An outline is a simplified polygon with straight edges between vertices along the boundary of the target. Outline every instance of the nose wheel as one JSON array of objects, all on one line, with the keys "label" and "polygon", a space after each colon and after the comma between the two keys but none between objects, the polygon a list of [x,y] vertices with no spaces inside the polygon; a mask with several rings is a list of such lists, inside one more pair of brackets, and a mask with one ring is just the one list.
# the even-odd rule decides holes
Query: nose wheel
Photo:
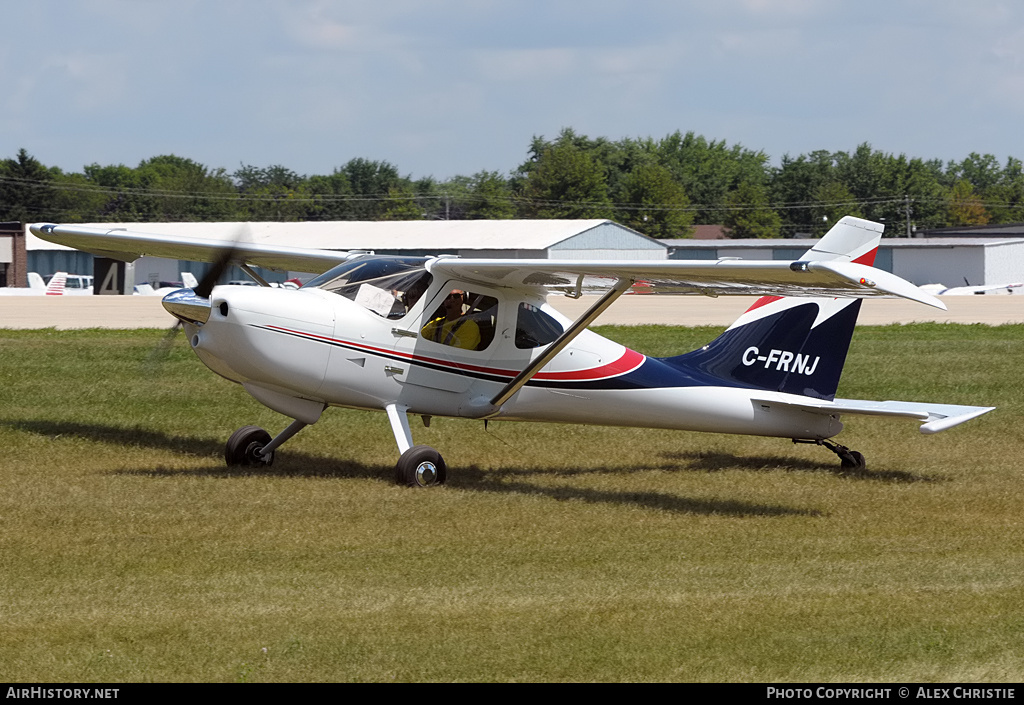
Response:
[{"label": "nose wheel", "polygon": [[225,460],[228,466],[259,467],[266,467],[272,465],[274,455],[272,451],[265,455],[261,454],[265,446],[269,444],[271,440],[270,434],[262,428],[255,426],[246,426],[234,432],[227,442],[225,449]]}]

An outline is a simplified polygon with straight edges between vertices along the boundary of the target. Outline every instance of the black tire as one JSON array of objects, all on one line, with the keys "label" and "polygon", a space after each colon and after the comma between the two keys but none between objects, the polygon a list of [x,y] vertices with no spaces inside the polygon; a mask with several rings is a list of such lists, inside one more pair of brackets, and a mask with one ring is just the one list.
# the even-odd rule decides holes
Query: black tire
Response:
[{"label": "black tire", "polygon": [[262,428],[255,426],[246,426],[237,430],[228,440],[225,449],[225,460],[228,466],[263,467],[270,466],[273,462],[274,453],[272,452],[266,457],[258,456],[257,452],[271,441],[271,435]]},{"label": "black tire", "polygon": [[396,466],[395,480],[397,484],[413,487],[430,487],[444,484],[446,480],[446,465],[441,455],[431,447],[423,445],[417,445],[407,450],[400,458]]},{"label": "black tire", "polygon": [[861,473],[866,471],[866,461],[863,455],[857,451],[849,451],[841,455],[841,469],[846,472]]}]

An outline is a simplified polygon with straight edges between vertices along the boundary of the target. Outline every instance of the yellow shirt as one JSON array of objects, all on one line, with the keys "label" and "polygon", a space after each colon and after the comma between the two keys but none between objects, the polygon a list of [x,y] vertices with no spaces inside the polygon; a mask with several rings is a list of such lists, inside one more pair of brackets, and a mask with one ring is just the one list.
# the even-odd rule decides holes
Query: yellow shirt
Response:
[{"label": "yellow shirt", "polygon": [[479,346],[481,338],[479,327],[475,321],[462,317],[449,321],[442,316],[427,323],[421,331],[423,337],[443,344],[470,350],[475,350]]}]

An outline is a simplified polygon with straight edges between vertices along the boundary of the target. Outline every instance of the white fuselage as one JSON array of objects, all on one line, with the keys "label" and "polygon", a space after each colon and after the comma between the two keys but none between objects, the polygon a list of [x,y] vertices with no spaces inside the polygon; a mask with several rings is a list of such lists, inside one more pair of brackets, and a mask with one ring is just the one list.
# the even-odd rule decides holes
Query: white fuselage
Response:
[{"label": "white fuselage", "polygon": [[[202,361],[223,377],[242,384],[259,400],[278,411],[299,418],[292,404],[277,400],[294,397],[313,407],[334,406],[381,410],[391,403],[406,407],[411,414],[480,418],[487,403],[532,359],[541,354],[543,347],[520,348],[516,343],[517,311],[523,301],[543,310],[565,326],[570,322],[539,298],[509,297],[507,292],[486,291],[500,300],[493,320],[494,338],[483,351],[464,350],[425,339],[419,332],[442,297],[458,282],[445,282],[431,290],[403,319],[388,319],[344,297],[317,289],[288,290],[250,287],[216,287],[211,297],[211,316],[205,325],[185,324],[191,344]],[[631,373],[645,363],[646,357],[590,331],[584,331],[495,413],[487,413],[490,418],[622,426],[632,426],[801,438],[829,438],[843,428],[836,417],[773,404],[795,398],[791,395],[727,386],[689,386],[669,381],[663,386],[639,386],[629,382]]]}]

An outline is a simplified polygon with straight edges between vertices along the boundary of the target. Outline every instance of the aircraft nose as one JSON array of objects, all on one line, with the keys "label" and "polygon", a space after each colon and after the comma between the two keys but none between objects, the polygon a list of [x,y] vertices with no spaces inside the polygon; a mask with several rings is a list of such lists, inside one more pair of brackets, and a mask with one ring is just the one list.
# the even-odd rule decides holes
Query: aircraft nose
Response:
[{"label": "aircraft nose", "polygon": [[162,305],[170,313],[184,323],[204,324],[209,320],[211,309],[210,299],[196,295],[192,289],[180,289],[167,294],[162,300]]}]

